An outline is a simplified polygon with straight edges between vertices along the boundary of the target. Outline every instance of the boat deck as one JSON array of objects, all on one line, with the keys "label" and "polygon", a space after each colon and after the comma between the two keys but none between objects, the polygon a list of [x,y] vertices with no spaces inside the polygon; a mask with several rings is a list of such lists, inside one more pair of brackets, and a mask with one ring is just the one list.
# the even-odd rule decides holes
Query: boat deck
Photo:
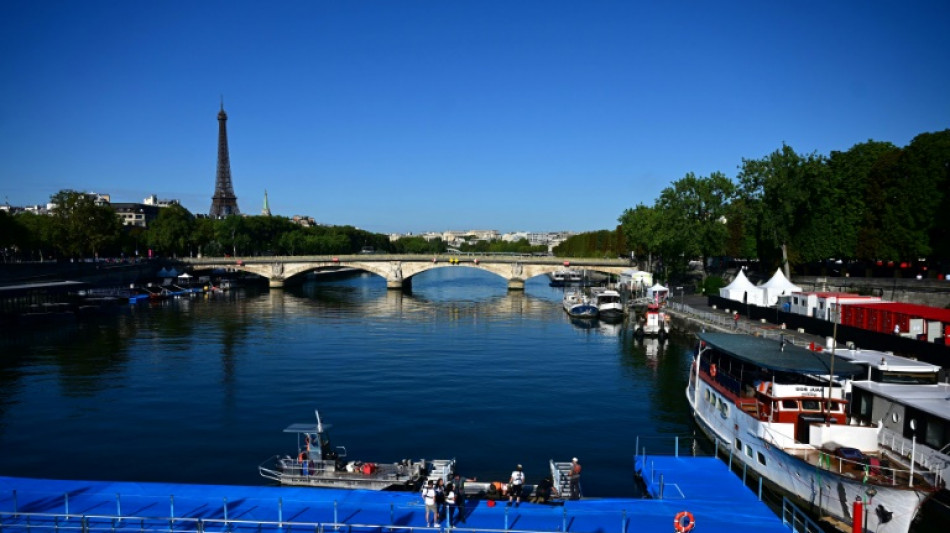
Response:
[{"label": "boat deck", "polygon": [[[411,533],[415,530],[435,531],[425,526],[423,499],[416,493],[264,486],[236,486],[122,482],[50,480],[0,477],[0,531],[37,533],[68,528],[88,533],[115,532],[195,532],[251,530],[260,533],[274,533],[293,530],[322,531],[339,526],[352,531]],[[526,503],[513,507],[473,498],[466,505],[466,522],[453,527],[462,531],[487,531],[669,533],[673,518],[681,511],[691,512],[704,533],[734,532],[737,522],[756,533],[788,532],[779,519],[716,458],[648,457],[648,467],[654,474],[665,473],[665,499],[587,499],[550,505]]]}]

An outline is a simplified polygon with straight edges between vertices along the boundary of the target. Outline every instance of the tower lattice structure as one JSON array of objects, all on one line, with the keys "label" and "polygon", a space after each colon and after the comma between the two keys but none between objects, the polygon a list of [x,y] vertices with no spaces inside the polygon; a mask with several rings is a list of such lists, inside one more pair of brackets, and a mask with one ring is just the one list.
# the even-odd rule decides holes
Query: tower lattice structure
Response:
[{"label": "tower lattice structure", "polygon": [[219,125],[218,150],[215,191],[210,209],[209,216],[213,218],[220,218],[240,214],[232,183],[226,127],[227,115],[224,110],[222,102],[218,117]]}]

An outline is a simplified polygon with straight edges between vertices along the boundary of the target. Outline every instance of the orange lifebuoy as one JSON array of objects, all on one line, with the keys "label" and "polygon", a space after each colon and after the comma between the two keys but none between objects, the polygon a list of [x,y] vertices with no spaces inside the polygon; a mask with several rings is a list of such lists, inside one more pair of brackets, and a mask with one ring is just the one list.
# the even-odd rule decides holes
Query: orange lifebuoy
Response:
[{"label": "orange lifebuoy", "polygon": [[713,377],[715,377],[717,373],[716,365],[714,364],[713,363],[710,367],[710,375]]},{"label": "orange lifebuoy", "polygon": [[[676,515],[674,519],[674,529],[679,533],[686,533],[692,530],[695,526],[694,516],[688,511],[682,511]],[[687,521],[684,524],[683,520],[685,517]]]}]

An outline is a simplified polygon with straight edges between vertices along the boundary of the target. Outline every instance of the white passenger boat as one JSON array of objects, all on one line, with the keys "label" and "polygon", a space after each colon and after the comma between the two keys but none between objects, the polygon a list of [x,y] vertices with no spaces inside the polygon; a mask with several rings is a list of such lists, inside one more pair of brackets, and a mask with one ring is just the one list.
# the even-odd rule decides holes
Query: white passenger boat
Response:
[{"label": "white passenger boat", "polygon": [[866,531],[907,533],[922,503],[943,483],[939,471],[911,460],[891,446],[882,444],[881,417],[892,416],[862,404],[855,407],[858,413],[871,409],[866,417],[848,415],[847,390],[862,390],[859,381],[874,371],[830,352],[819,352],[760,337],[723,333],[703,333],[691,368],[686,394],[696,420],[705,434],[733,452],[730,456],[840,529],[851,528],[853,503],[860,498],[865,504]]},{"label": "white passenger boat", "polygon": [[620,293],[613,289],[599,288],[593,288],[591,291],[591,304],[597,307],[598,317],[600,320],[613,321],[618,321],[623,319],[624,313],[624,307]]},{"label": "white passenger boat", "polygon": [[380,463],[348,460],[345,447],[332,447],[328,431],[331,425],[322,423],[319,412],[315,412],[316,423],[297,423],[286,428],[283,432],[294,434],[297,439],[296,455],[273,456],[258,467],[261,477],[287,485],[333,488],[347,488],[375,490],[415,490],[427,479],[442,479],[447,483],[454,474],[455,460],[414,461],[407,459],[394,463]]},{"label": "white passenger boat", "polygon": [[598,310],[596,306],[592,305],[588,297],[580,290],[573,290],[565,292],[563,299],[563,307],[569,316],[577,318],[592,318],[598,316]]}]

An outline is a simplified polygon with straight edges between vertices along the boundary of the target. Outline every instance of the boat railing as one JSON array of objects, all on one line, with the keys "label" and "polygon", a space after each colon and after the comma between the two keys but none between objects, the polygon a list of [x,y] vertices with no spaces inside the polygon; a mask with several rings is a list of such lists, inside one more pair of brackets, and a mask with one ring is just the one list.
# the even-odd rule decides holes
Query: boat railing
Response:
[{"label": "boat railing", "polygon": [[[814,446],[802,444],[790,445],[781,446],[785,452],[823,470],[837,473],[870,484],[897,487],[918,488],[935,487],[939,482],[940,473],[927,469],[915,469],[902,464],[894,465],[892,461],[885,461],[884,454],[866,456],[861,459],[850,459],[837,455],[833,451],[821,449]],[[776,441],[769,439],[763,439],[767,444],[776,445]]]},{"label": "boat railing", "polygon": [[891,430],[883,429],[879,434],[878,443],[881,448],[892,452],[924,468],[935,472],[938,484],[943,480],[950,466],[950,455],[941,452],[924,445],[920,445],[912,439],[908,439]]}]

